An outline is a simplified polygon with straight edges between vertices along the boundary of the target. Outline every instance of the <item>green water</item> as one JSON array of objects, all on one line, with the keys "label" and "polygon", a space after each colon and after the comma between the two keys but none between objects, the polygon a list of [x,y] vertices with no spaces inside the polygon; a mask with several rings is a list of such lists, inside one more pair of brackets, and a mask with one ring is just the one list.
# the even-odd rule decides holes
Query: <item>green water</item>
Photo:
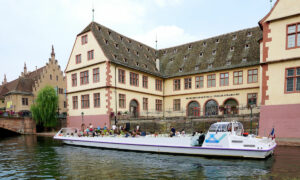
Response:
[{"label": "green water", "polygon": [[148,153],[142,153],[79,147],[64,145],[59,142],[49,137],[39,137],[31,135],[29,136],[18,136],[0,139],[0,179],[103,179],[107,180],[112,179],[293,179],[300,179],[300,147],[276,147],[274,156],[266,160],[219,159],[187,156],[164,155]]}]

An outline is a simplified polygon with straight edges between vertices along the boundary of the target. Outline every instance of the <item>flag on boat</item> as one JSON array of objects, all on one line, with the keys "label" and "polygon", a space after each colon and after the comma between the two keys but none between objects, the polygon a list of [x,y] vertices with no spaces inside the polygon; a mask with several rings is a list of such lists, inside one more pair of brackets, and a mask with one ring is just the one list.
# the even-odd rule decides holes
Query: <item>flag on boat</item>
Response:
[{"label": "flag on boat", "polygon": [[272,141],[275,137],[275,129],[273,127],[272,130],[269,136],[270,137],[272,138]]}]

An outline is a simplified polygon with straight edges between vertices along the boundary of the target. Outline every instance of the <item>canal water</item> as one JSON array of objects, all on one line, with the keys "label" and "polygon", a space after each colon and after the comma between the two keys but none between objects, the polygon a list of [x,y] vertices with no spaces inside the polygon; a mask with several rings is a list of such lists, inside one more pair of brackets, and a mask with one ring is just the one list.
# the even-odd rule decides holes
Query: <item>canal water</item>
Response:
[{"label": "canal water", "polygon": [[300,178],[300,147],[276,147],[274,156],[266,160],[219,159],[198,157],[144,153],[98,149],[63,145],[61,142],[54,140],[50,137],[42,137],[31,135],[25,136],[17,136],[6,138],[0,138],[0,179],[104,179],[108,180],[113,179],[207,179],[296,179]]}]

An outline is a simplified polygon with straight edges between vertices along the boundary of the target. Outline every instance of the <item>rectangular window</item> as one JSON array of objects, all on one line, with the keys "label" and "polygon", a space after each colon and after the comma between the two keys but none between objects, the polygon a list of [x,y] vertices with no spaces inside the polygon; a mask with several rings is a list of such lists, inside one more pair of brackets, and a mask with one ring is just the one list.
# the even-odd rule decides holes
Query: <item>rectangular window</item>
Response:
[{"label": "rectangular window", "polygon": [[189,76],[189,78],[185,78],[184,81],[184,88],[187,89],[191,89],[192,85],[192,80]]},{"label": "rectangular window", "polygon": [[173,84],[175,92],[176,90],[180,90],[181,87],[180,86],[181,82],[180,84],[180,79],[175,79],[174,81],[173,79]]},{"label": "rectangular window", "polygon": [[65,100],[64,103],[64,108],[67,108],[67,104]]},{"label": "rectangular window", "polygon": [[82,46],[83,44],[87,44],[88,41],[87,36],[88,35],[85,35],[81,37]]},{"label": "rectangular window", "polygon": [[73,87],[77,86],[77,74],[76,73],[71,75],[72,77],[72,85]]},{"label": "rectangular window", "polygon": [[22,98],[22,105],[24,106],[28,106],[28,98]]},{"label": "rectangular window", "polygon": [[295,48],[300,47],[300,23],[295,23],[297,24],[288,25],[287,28],[287,49]]},{"label": "rectangular window", "polygon": [[125,94],[119,94],[119,108],[123,108],[127,107],[125,106],[126,102],[126,98]]},{"label": "rectangular window", "polygon": [[81,62],[81,54],[77,54],[79,55],[76,55],[76,64],[82,63]]},{"label": "rectangular window", "polygon": [[156,90],[161,91],[162,91],[162,80],[160,80],[156,79],[156,83],[155,84]]},{"label": "rectangular window", "polygon": [[90,106],[89,97],[89,95],[81,95],[81,107],[82,109],[87,108],[91,107]]},{"label": "rectangular window", "polygon": [[125,70],[121,69],[118,69],[118,75],[119,73],[118,79],[119,83],[125,84]]},{"label": "rectangular window", "polygon": [[180,100],[181,99],[174,99],[173,102],[173,110],[176,111],[180,111],[180,105],[181,107]]},{"label": "rectangular window", "polygon": [[156,99],[156,111],[162,111],[162,100]]},{"label": "rectangular window", "polygon": [[88,51],[88,55],[87,53],[88,57],[88,60],[90,60],[94,59],[94,50]]},{"label": "rectangular window", "polygon": [[94,93],[94,107],[100,107],[100,93]]},{"label": "rectangular window", "polygon": [[143,110],[148,110],[148,98],[143,98]]},{"label": "rectangular window", "polygon": [[139,75],[135,73],[131,72],[130,73],[130,85],[137,86],[139,85]]},{"label": "rectangular window", "polygon": [[220,86],[228,86],[229,84],[229,73],[221,73],[220,76]]},{"label": "rectangular window", "polygon": [[300,92],[300,67],[296,67],[298,68],[291,68],[287,69],[285,75],[286,73],[286,80],[285,84],[286,84],[285,90],[287,93]]},{"label": "rectangular window", "polygon": [[195,86],[196,90],[198,88],[203,88],[204,84],[204,80],[203,76],[196,76],[195,79]]},{"label": "rectangular window", "polygon": [[257,93],[251,93],[247,94],[247,104],[250,105],[257,105]]},{"label": "rectangular window", "polygon": [[238,71],[234,72],[234,85],[238,85],[243,83],[243,71]]},{"label": "rectangular window", "polygon": [[252,69],[254,70],[248,70],[248,83],[256,83],[258,80],[258,70],[256,69]]},{"label": "rectangular window", "polygon": [[210,87],[215,87],[216,85],[216,75],[214,74],[210,75],[208,75],[207,78],[207,85],[208,89]]},{"label": "rectangular window", "polygon": [[144,88],[148,88],[148,76],[143,76],[143,86]]},{"label": "rectangular window", "polygon": [[73,96],[72,98],[73,104],[73,109],[78,109],[78,97],[77,96]]},{"label": "rectangular window", "polygon": [[80,75],[80,84],[82,85],[90,83],[89,82],[89,75],[88,71],[83,71],[85,72],[81,72]]},{"label": "rectangular window", "polygon": [[94,84],[95,82],[99,82],[100,81],[99,72],[99,68],[95,68],[94,70],[93,68],[93,80]]}]

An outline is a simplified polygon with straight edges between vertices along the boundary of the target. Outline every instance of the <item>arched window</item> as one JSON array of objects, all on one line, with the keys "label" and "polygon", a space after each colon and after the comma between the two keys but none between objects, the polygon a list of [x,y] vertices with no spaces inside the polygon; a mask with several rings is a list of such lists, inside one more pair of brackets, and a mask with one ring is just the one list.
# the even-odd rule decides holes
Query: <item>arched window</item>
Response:
[{"label": "arched window", "polygon": [[139,105],[137,101],[133,99],[133,100],[130,101],[130,112],[133,117],[138,117],[139,116],[138,111],[139,113]]},{"label": "arched window", "polygon": [[188,116],[200,116],[200,106],[198,102],[194,101],[193,101],[189,103],[188,106]]},{"label": "arched window", "polygon": [[229,99],[225,101],[224,104],[224,114],[238,114],[238,102],[234,99]]},{"label": "arched window", "polygon": [[205,105],[205,115],[207,116],[214,115],[218,115],[218,103],[214,100],[209,100]]}]

